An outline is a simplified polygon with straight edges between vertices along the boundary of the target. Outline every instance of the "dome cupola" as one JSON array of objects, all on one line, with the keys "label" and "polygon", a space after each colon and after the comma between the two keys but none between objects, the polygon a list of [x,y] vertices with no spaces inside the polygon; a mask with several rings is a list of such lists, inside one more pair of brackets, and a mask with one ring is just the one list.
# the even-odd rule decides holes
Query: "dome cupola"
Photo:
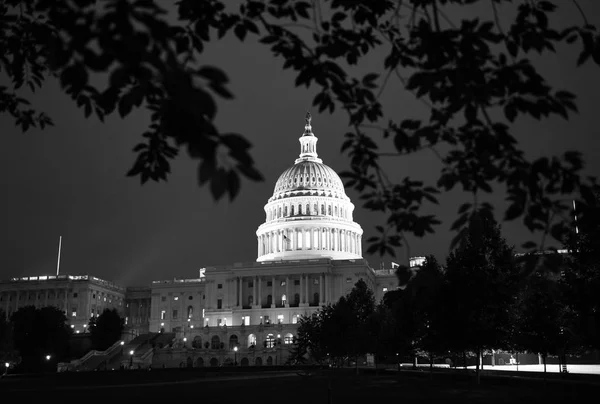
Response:
[{"label": "dome cupola", "polygon": [[300,154],[293,165],[282,173],[276,182],[273,194],[265,206],[266,220],[257,230],[258,244],[258,261],[289,260],[320,258],[343,259],[362,259],[361,239],[363,230],[352,218],[354,206],[345,193],[343,183],[335,171],[322,162],[317,153],[317,137],[313,134],[311,124],[312,116],[307,112],[304,134],[300,137]]}]

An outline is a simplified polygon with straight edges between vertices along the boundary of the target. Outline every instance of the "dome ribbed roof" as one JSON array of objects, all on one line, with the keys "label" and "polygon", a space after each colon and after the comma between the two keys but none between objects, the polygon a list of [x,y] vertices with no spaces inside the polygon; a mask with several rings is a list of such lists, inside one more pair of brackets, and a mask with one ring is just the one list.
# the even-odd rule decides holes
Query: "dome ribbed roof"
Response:
[{"label": "dome ribbed roof", "polygon": [[274,198],[277,194],[301,191],[316,191],[319,193],[323,191],[332,191],[335,193],[341,193],[345,195],[343,183],[335,171],[325,164],[309,160],[305,160],[297,163],[283,172],[277,181],[274,190]]}]

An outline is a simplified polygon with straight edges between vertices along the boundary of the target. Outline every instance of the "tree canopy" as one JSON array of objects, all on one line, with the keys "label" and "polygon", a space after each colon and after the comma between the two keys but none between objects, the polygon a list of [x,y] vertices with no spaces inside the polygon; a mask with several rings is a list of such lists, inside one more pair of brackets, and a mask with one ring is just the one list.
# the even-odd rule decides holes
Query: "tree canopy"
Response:
[{"label": "tree canopy", "polygon": [[106,309],[97,317],[90,318],[89,329],[94,349],[102,351],[105,350],[121,339],[124,326],[124,319],[121,317],[116,309]]},{"label": "tree canopy", "polygon": [[50,306],[37,309],[33,306],[26,306],[19,309],[11,315],[10,321],[12,326],[14,346],[21,356],[21,365],[24,371],[39,371],[46,367],[46,364],[54,365],[58,362],[67,358],[69,351],[69,342],[72,332],[69,326],[64,312],[57,308]]},{"label": "tree canopy", "polygon": [[[573,68],[588,63],[600,64],[600,36],[576,0],[570,2],[493,0],[485,3],[487,15],[474,13],[484,0],[374,0],[367,2],[329,1],[245,0],[237,10],[228,10],[224,1],[179,0],[176,4],[176,18],[170,18],[162,3],[154,0],[79,0],[71,2],[5,0],[0,7],[0,67],[8,76],[12,85],[0,87],[0,111],[11,116],[22,129],[52,124],[51,118],[32,107],[22,93],[23,88],[37,89],[53,76],[85,115],[102,118],[115,113],[124,118],[139,107],[150,111],[151,121],[134,150],[139,155],[128,175],[139,176],[142,182],[165,180],[170,170],[169,162],[182,148],[198,162],[198,183],[209,183],[214,198],[238,195],[241,175],[256,182],[262,179],[249,152],[251,145],[244,134],[227,133],[216,127],[217,101],[232,98],[226,73],[202,60],[204,46],[232,32],[241,42],[253,36],[295,73],[295,85],[316,89],[313,105],[323,112],[345,111],[349,127],[341,148],[349,157],[350,169],[343,173],[347,185],[361,193],[365,208],[386,214],[385,225],[379,226],[367,252],[394,255],[396,248],[407,245],[407,235],[421,237],[436,230],[442,220],[429,213],[427,204],[438,204],[437,194],[461,189],[468,196],[459,206],[451,229],[457,231],[453,246],[466,240],[469,219],[483,206],[505,220],[521,219],[529,230],[541,233],[540,242],[527,242],[525,248],[544,248],[547,233],[562,242],[569,223],[570,198],[583,207],[594,203],[597,179],[585,176],[581,152],[569,150],[558,156],[527,157],[513,131],[512,123],[521,118],[545,119],[555,115],[566,119],[577,110],[575,94],[550,84],[534,63],[532,55],[576,48],[578,55]],[[442,167],[436,182],[430,184],[412,176],[399,176],[386,170],[388,159],[399,158],[425,150],[437,155]],[[398,118],[392,105],[384,105],[383,92],[413,92],[417,102],[427,106],[427,115]],[[480,200],[495,190],[507,195],[508,208],[499,214]],[[572,6],[582,13],[580,25],[560,26],[559,9]],[[359,69],[377,51],[386,55],[365,74]],[[462,20],[449,18],[449,10],[459,8]]]}]

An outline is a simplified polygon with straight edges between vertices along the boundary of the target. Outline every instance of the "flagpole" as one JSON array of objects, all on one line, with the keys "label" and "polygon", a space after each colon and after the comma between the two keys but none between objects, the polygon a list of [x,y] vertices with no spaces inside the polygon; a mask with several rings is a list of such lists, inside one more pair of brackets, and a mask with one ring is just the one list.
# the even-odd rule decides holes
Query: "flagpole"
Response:
[{"label": "flagpole", "polygon": [[57,270],[56,274],[57,276],[59,275],[60,261],[61,252],[62,236],[59,236],[59,246],[58,253],[57,266]]}]

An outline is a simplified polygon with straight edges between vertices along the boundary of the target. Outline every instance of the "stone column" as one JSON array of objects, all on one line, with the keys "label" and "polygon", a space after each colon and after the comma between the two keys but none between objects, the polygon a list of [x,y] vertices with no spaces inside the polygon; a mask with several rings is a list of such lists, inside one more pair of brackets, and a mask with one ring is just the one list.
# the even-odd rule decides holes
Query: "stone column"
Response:
[{"label": "stone column", "polygon": [[319,306],[322,306],[324,301],[324,299],[323,292],[324,294],[323,279],[324,278],[323,274],[321,274],[319,280],[319,292],[320,290],[319,297]]},{"label": "stone column", "polygon": [[303,290],[304,280],[304,276],[302,273],[300,276],[300,300],[299,304],[301,305],[305,302],[303,300],[304,294]]},{"label": "stone column", "polygon": [[272,276],[272,295],[271,308],[275,308],[276,303],[275,286],[275,276]]},{"label": "stone column", "polygon": [[286,276],[286,289],[285,287],[286,298],[285,307],[289,307],[289,302],[291,299],[290,300],[289,289],[289,276]]},{"label": "stone column", "polygon": [[262,279],[259,275],[258,278],[258,302],[257,302],[259,306],[262,306]]},{"label": "stone column", "polygon": [[253,280],[253,292],[252,290],[253,296],[253,302],[251,306],[251,307],[257,305],[257,281],[258,277],[254,275]]},{"label": "stone column", "polygon": [[305,297],[305,302],[308,306],[309,304],[309,299],[308,292],[310,283],[310,279],[309,275],[306,275],[306,280]]},{"label": "stone column", "polygon": [[325,274],[324,278],[325,286],[324,284],[325,294],[325,304],[327,304],[330,302],[329,279],[329,274]]}]

